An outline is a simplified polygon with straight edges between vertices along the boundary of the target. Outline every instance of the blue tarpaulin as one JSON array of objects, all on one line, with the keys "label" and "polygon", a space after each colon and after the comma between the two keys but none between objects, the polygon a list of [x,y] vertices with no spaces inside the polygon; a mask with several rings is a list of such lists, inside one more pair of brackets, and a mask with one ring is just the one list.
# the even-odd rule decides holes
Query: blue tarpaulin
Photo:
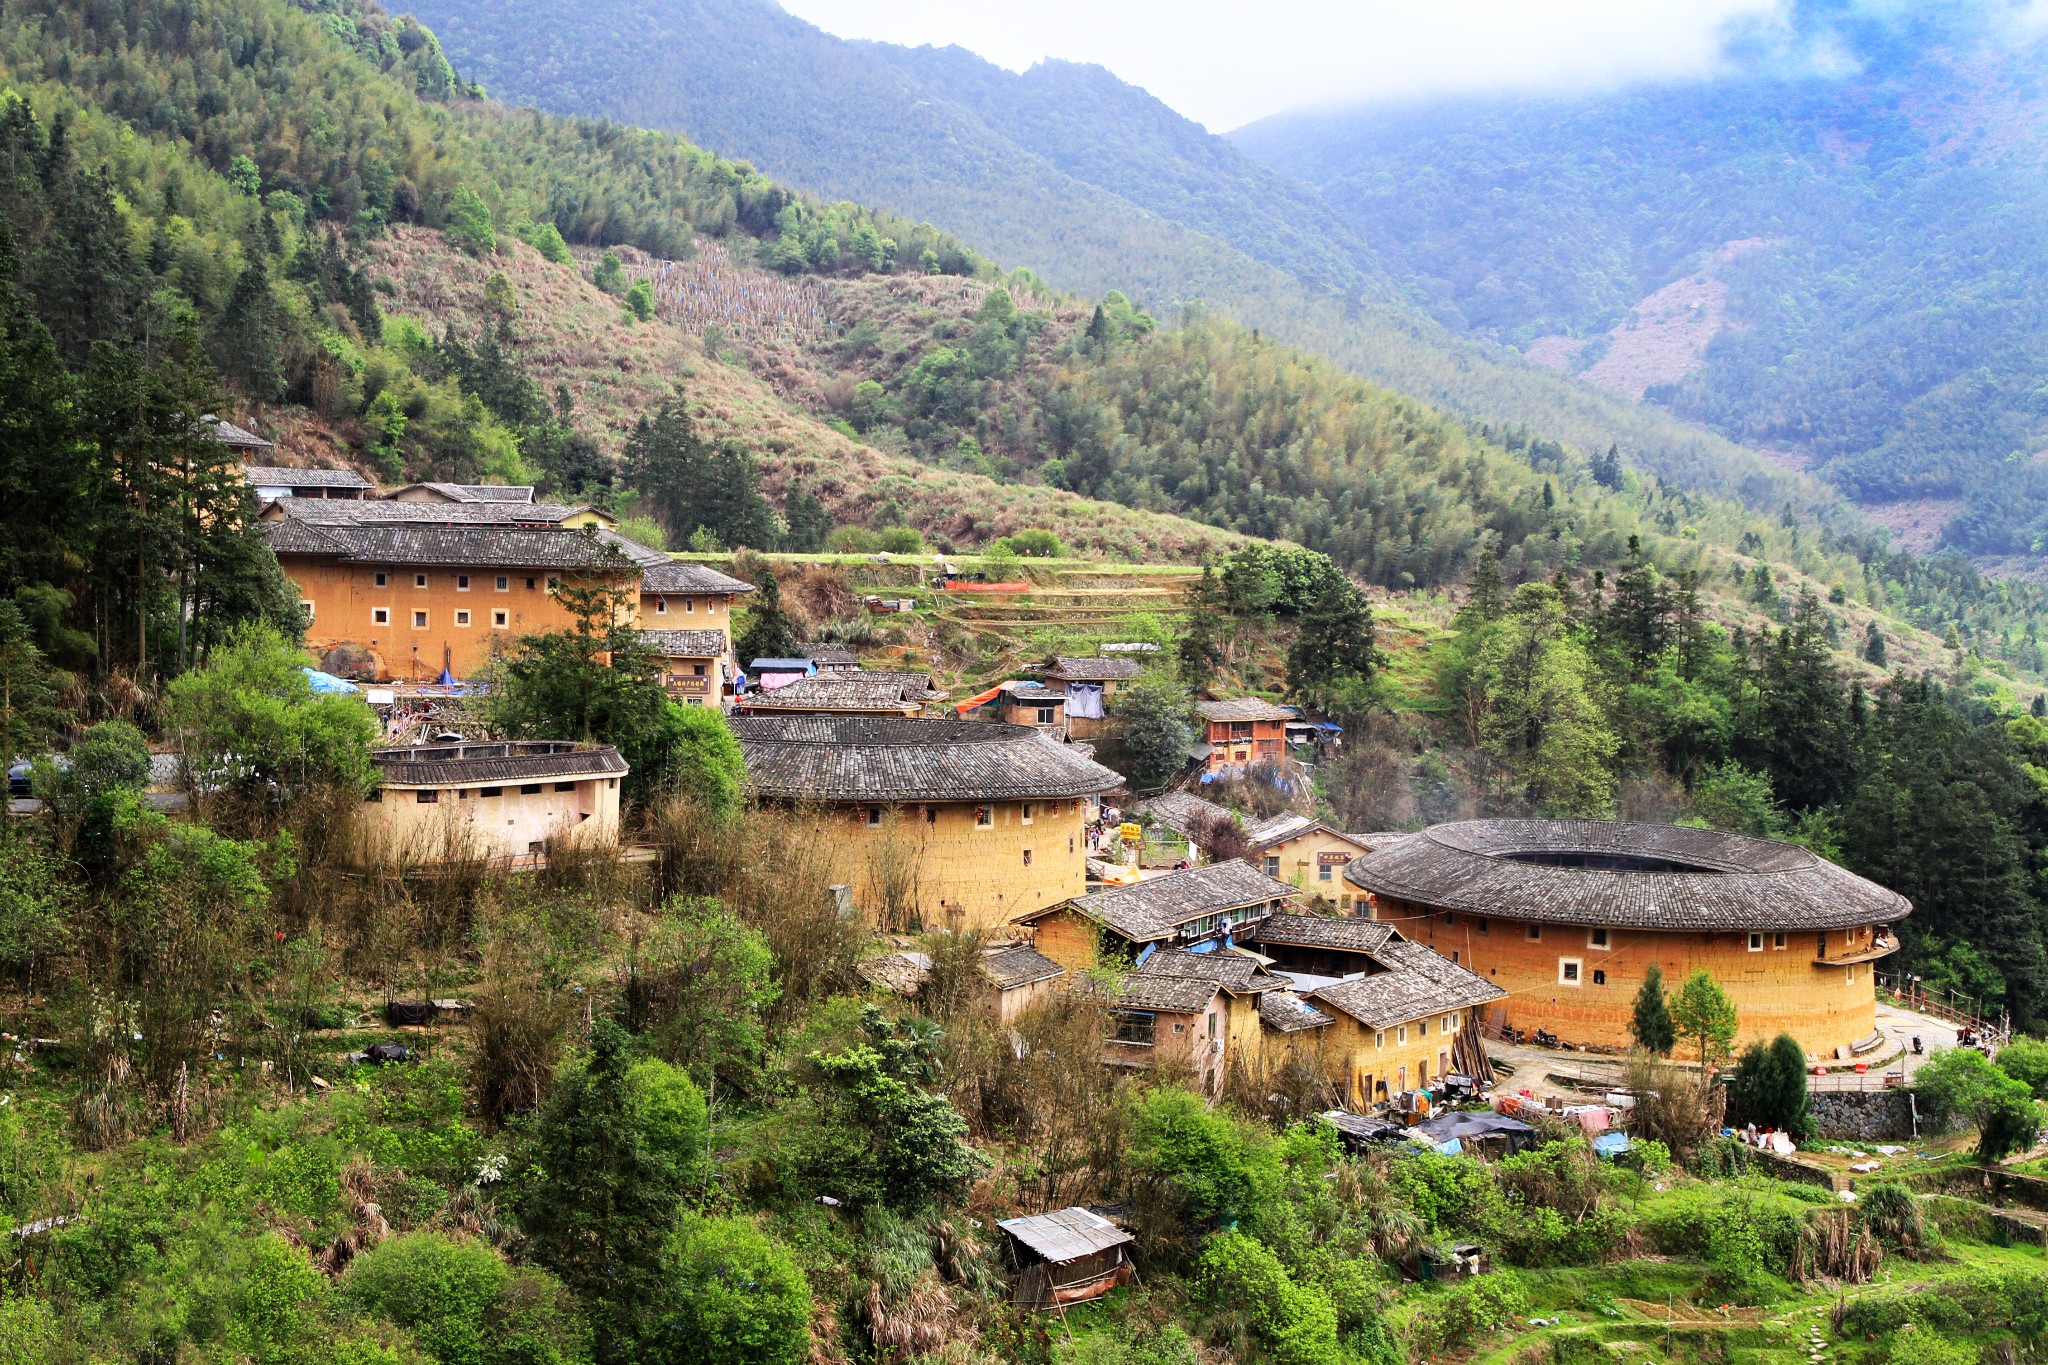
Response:
[{"label": "blue tarpaulin", "polygon": [[313,691],[317,694],[342,694],[355,693],[360,690],[355,683],[311,667],[303,667],[303,671]]},{"label": "blue tarpaulin", "polygon": [[1591,1144],[1597,1155],[1603,1159],[1610,1159],[1631,1149],[1631,1139],[1624,1133],[1609,1131],[1593,1138]]}]

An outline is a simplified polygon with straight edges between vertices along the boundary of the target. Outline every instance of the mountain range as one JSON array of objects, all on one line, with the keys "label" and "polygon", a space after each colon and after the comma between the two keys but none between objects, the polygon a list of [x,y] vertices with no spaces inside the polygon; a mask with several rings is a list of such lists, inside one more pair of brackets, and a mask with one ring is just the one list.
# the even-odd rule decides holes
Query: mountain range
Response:
[{"label": "mountain range", "polygon": [[2023,573],[2048,537],[2048,477],[2033,457],[2048,441],[2040,283],[2048,276],[2039,38],[2008,4],[1970,3],[1921,14],[1799,4],[1771,28],[1731,29],[1724,75],[1618,91],[1292,112],[1218,138],[1100,67],[1050,61],[1015,74],[962,50],[842,41],[762,0],[568,0],[418,0],[457,65],[501,98],[672,130],[799,186],[929,220],[996,258],[1084,294],[1122,288],[1155,308],[1209,306],[1490,428],[1525,427],[1590,452],[1607,447],[1672,483],[1836,521],[1835,496],[1854,500],[1919,550],[1945,543]]}]

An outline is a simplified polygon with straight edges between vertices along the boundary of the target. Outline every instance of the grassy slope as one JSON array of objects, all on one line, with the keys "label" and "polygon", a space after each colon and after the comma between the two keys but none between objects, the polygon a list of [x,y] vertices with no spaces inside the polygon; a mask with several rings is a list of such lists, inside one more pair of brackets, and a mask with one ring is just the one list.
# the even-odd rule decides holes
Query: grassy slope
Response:
[{"label": "grassy slope", "polygon": [[[851,440],[793,402],[806,376],[774,366],[765,375],[707,356],[701,340],[666,322],[628,323],[617,301],[595,288],[577,271],[552,265],[518,242],[500,255],[475,260],[452,248],[440,234],[403,228],[376,245],[373,275],[390,288],[385,307],[427,323],[472,331],[484,323],[483,285],[492,272],[503,270],[520,295],[518,354],[546,391],[566,383],[593,435],[613,454],[622,448],[637,416],[650,412],[681,384],[710,434],[740,439],[761,457],[766,485],[777,496],[793,479],[807,481],[840,521],[858,522],[885,500],[894,500],[909,521],[938,543],[969,546],[1025,527],[1049,528],[1071,547],[1109,559],[1184,561],[1239,543],[1245,538],[1169,515],[1132,510],[1037,486],[1005,485],[977,475],[937,469]],[[958,280],[915,280],[907,288],[934,290],[960,287]]]}]

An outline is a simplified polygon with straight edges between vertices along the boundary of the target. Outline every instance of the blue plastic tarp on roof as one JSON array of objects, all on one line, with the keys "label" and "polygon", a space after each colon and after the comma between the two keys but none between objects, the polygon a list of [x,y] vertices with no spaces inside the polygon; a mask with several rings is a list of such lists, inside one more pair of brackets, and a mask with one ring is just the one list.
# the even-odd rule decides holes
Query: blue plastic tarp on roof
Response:
[{"label": "blue plastic tarp on roof", "polygon": [[354,683],[312,667],[305,667],[301,669],[305,675],[313,691],[317,694],[345,694],[356,693],[361,689]]}]

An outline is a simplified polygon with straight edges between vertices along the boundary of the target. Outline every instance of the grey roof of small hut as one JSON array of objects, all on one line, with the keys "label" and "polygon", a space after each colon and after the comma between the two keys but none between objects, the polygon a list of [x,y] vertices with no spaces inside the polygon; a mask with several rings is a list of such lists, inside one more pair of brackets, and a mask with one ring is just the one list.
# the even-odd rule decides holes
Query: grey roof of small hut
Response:
[{"label": "grey roof of small hut", "polygon": [[785,800],[854,801],[973,801],[1075,797],[1109,791],[1123,784],[1120,775],[1083,757],[1033,727],[975,721],[884,716],[802,714],[737,717],[730,722],[747,762],[750,786],[757,795]]},{"label": "grey roof of small hut", "polygon": [[1225,700],[1197,702],[1196,709],[1206,720],[1223,722],[1268,721],[1290,719],[1292,713],[1276,705],[1257,698],[1238,698]]},{"label": "grey roof of small hut", "polygon": [[651,564],[643,575],[642,588],[643,593],[662,594],[716,593],[737,594],[755,591],[755,586],[701,564],[667,559],[665,555],[660,562]]},{"label": "grey roof of small hut", "polygon": [[1116,1008],[1192,1014],[1203,1011],[1222,988],[1217,982],[1203,979],[1145,975],[1133,972],[1125,975],[1118,986],[1115,1002]]},{"label": "grey roof of small hut", "polygon": [[814,644],[806,643],[797,645],[798,653],[818,664],[858,664],[859,656],[855,650],[846,646],[820,643]]},{"label": "grey roof of small hut", "polygon": [[1015,945],[999,950],[985,953],[980,964],[981,971],[986,979],[998,989],[1011,989],[1063,976],[1066,968],[1027,945]]},{"label": "grey roof of small hut", "polygon": [[1334,1017],[1317,1009],[1290,990],[1276,990],[1263,993],[1259,998],[1259,1010],[1263,1024],[1282,1033],[1290,1033],[1328,1026],[1334,1022]]},{"label": "grey roof of small hut", "polygon": [[820,708],[884,712],[897,711],[905,705],[944,700],[946,693],[931,687],[929,675],[880,671],[848,670],[811,675],[773,691],[747,695],[742,703],[751,711],[796,711]]},{"label": "grey roof of small hut", "polygon": [[1007,695],[1014,701],[1059,705],[1064,705],[1067,694],[1034,684],[1023,684],[1010,689]]},{"label": "grey roof of small hut", "polygon": [[613,745],[586,747],[559,741],[508,741],[397,747],[372,750],[370,756],[386,784],[401,786],[449,786],[623,774],[629,767]]},{"label": "grey roof of small hut", "polygon": [[274,443],[232,423],[216,417],[209,416],[201,420],[209,436],[223,444],[240,449],[267,450],[274,448]]},{"label": "grey roof of small hut", "polygon": [[1218,818],[1230,818],[1231,812],[1225,808],[1188,792],[1175,791],[1138,803],[1137,809],[1150,813],[1156,822],[1184,835],[1190,835]]},{"label": "grey roof of small hut", "polygon": [[1155,950],[1131,975],[1156,976],[1212,982],[1235,994],[1248,994],[1284,988],[1288,981],[1271,973],[1256,959],[1236,953],[1217,951],[1199,953],[1175,949]]},{"label": "grey roof of small hut", "polygon": [[1250,937],[1255,943],[1326,948],[1342,951],[1372,954],[1382,949],[1396,935],[1393,927],[1387,923],[1348,917],[1327,917],[1289,913],[1269,916],[1252,929]]},{"label": "grey roof of small hut", "polygon": [[652,629],[639,631],[641,639],[649,648],[666,657],[690,657],[707,658],[722,655],[726,649],[726,638],[721,631],[706,629]]},{"label": "grey roof of small hut", "polygon": [[532,502],[535,490],[533,486],[491,485],[473,485],[428,481],[409,485],[396,491],[393,496],[419,488],[427,489],[453,502]]},{"label": "grey roof of small hut", "polygon": [[321,469],[244,465],[244,481],[251,486],[370,488],[374,486],[371,481],[353,469]]},{"label": "grey roof of small hut", "polygon": [[[1456,822],[1378,843],[1345,867],[1345,879],[1366,890],[1416,904],[1514,920],[1674,931],[1825,929],[1897,921],[1912,913],[1909,900],[1794,845],[1704,829],[1626,821],[1517,819]],[[1625,860],[1647,860],[1672,870],[1641,870]]]},{"label": "grey roof of small hut", "polygon": [[1131,680],[1141,676],[1143,670],[1141,664],[1134,660],[1097,657],[1057,657],[1050,668],[1042,670],[1042,676],[1062,681],[1090,682]]},{"label": "grey roof of small hut", "polygon": [[[500,525],[518,527],[557,525],[576,514],[596,510],[583,505],[523,502],[420,502],[375,498],[351,499],[287,497],[273,500],[272,504],[288,517],[319,525],[357,525],[411,523],[463,525]],[[263,483],[297,483],[288,478]],[[284,475],[302,471],[279,470]]]},{"label": "grey roof of small hut", "polygon": [[997,1226],[1048,1263],[1059,1264],[1079,1260],[1117,1246],[1134,1242],[1134,1236],[1085,1208],[1071,1207],[1050,1213],[999,1221]]},{"label": "grey roof of small hut", "polygon": [[1371,956],[1390,970],[1321,986],[1305,995],[1314,1003],[1339,1010],[1371,1028],[1383,1028],[1429,1015],[1460,1010],[1506,997],[1507,991],[1422,945],[1393,938]]},{"label": "grey roof of small hut", "polygon": [[865,958],[856,963],[856,971],[872,985],[906,996],[915,995],[929,977],[933,962],[928,954],[911,951],[899,951]]},{"label": "grey roof of small hut", "polygon": [[1299,896],[1299,889],[1236,860],[1151,877],[1129,886],[1111,887],[1018,918],[1033,918],[1069,906],[1137,943],[1170,937],[1180,925],[1214,914],[1253,908],[1264,915],[1267,904]]},{"label": "grey roof of small hut", "polygon": [[357,563],[457,567],[562,569],[611,567],[621,555],[626,568],[645,563],[645,557],[660,554],[606,530],[583,531],[550,527],[516,528],[408,524],[318,525],[295,517],[258,523],[275,553],[326,555]]}]

